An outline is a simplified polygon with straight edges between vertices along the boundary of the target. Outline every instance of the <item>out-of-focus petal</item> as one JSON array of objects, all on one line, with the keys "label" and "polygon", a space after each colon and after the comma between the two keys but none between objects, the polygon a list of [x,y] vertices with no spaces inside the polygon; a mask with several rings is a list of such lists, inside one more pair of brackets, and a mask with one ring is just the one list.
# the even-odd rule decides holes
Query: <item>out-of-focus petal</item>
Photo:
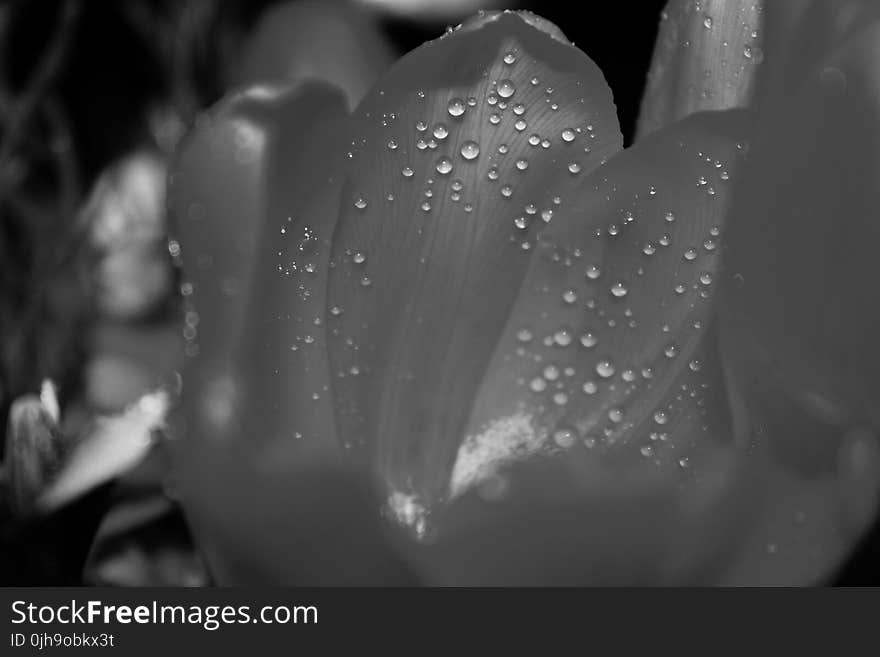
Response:
[{"label": "out-of-focus petal", "polygon": [[[280,440],[333,443],[330,404],[315,402],[328,388],[326,358],[321,341],[324,307],[323,292],[326,268],[320,266],[333,227],[335,195],[328,179],[341,142],[344,102],[336,90],[316,82],[285,91],[260,86],[226,101],[202,122],[180,151],[172,174],[171,203],[184,271],[184,291],[189,303],[185,330],[192,362],[185,376],[184,397],[187,432],[194,441],[229,445],[243,442],[253,451]],[[321,207],[321,213],[307,213],[311,204]]]},{"label": "out-of-focus petal", "polygon": [[880,364],[876,335],[880,334],[880,302],[873,271],[879,234],[880,195],[876,191],[880,149],[876,118],[880,112],[880,74],[876,65],[880,50],[880,32],[876,25],[859,34],[814,68],[795,94],[777,96],[766,108],[751,150],[750,163],[732,211],[720,306],[724,353],[739,385],[750,396],[753,412],[769,424],[768,433],[779,459],[803,474],[833,472],[839,437],[851,426],[880,427],[877,399]]},{"label": "out-of-focus petal", "polygon": [[763,60],[764,18],[763,0],[706,0],[696,3],[691,0],[670,0],[662,14],[660,27],[638,123],[637,139],[698,111],[731,109],[747,106],[753,96],[758,65]]},{"label": "out-of-focus petal", "polygon": [[240,86],[261,83],[282,83],[312,79],[329,82],[345,93],[350,109],[356,106],[375,81],[394,60],[395,54],[382,33],[374,16],[351,2],[328,2],[324,0],[303,0],[295,2],[285,2],[270,7],[263,14],[240,55],[240,61],[232,77],[233,85]]},{"label": "out-of-focus petal", "polygon": [[518,293],[544,213],[556,212],[576,183],[622,146],[610,92],[597,66],[563,38],[558,29],[530,14],[487,14],[410,53],[397,64],[360,106],[352,133],[351,160],[333,245],[328,302],[332,310],[328,327],[338,426],[348,447],[361,449],[396,493],[403,513],[418,512],[408,496],[415,494],[425,503],[445,494],[450,469],[480,381]]},{"label": "out-of-focus petal", "polygon": [[[216,578],[221,582],[356,583],[375,582],[395,567],[375,506],[368,505],[371,477],[340,470],[332,410],[325,333],[328,305],[325,297],[332,230],[339,212],[339,179],[334,177],[346,133],[345,98],[324,84],[311,83],[281,94],[257,89],[227,104],[184,145],[175,174],[172,207],[178,217],[184,270],[198,321],[186,321],[197,332],[191,344],[199,349],[183,381],[187,441],[181,441],[177,475],[184,507]],[[346,537],[364,537],[347,570],[340,555],[328,558],[329,550],[350,550]]]},{"label": "out-of-focus petal", "polygon": [[144,396],[120,415],[98,418],[94,429],[81,439],[65,459],[57,475],[46,489],[41,492],[36,505],[43,512],[56,509],[80,497],[94,488],[110,481],[127,471],[142,460],[152,446],[153,433],[164,426],[170,399],[165,391],[160,391]]},{"label": "out-of-focus petal", "polygon": [[726,206],[740,162],[748,115],[737,111],[699,114],[653,135],[619,155],[582,182],[567,204],[558,209],[543,234],[477,397],[451,481],[454,494],[491,475],[499,465],[539,452],[571,448],[595,453],[598,460],[636,461],[643,458],[675,466],[702,435],[724,434],[723,417],[707,417],[695,425],[700,430],[657,440],[686,415],[699,411],[681,398],[707,402],[713,393],[715,368],[707,366],[699,347],[708,331]]},{"label": "out-of-focus petal", "polygon": [[872,0],[798,0],[783,2],[766,2],[765,39],[766,61],[759,76],[756,102],[765,112],[797,93],[818,65],[862,29],[870,28],[880,17],[880,5]]}]

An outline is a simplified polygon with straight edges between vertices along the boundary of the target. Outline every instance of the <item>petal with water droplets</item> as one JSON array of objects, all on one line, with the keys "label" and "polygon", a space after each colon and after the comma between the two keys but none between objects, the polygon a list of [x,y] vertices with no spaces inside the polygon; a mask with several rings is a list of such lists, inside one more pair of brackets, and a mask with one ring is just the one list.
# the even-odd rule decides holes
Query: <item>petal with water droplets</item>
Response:
[{"label": "petal with water droplets", "polygon": [[764,15],[763,0],[708,0],[698,3],[687,0],[670,0],[661,16],[661,22],[638,122],[638,139],[698,111],[730,109],[747,106],[753,96],[758,65],[763,58]]},{"label": "petal with water droplets", "polygon": [[672,463],[685,456],[692,436],[650,442],[650,433],[662,434],[677,421],[677,414],[691,412],[689,404],[677,404],[669,387],[683,375],[683,389],[699,398],[706,395],[705,380],[715,369],[705,368],[698,348],[707,332],[714,280],[718,274],[719,244],[731,179],[741,159],[738,141],[746,130],[747,116],[735,112],[699,114],[653,135],[610,161],[583,182],[572,202],[562,208],[542,236],[480,389],[452,476],[451,487],[455,495],[493,473],[502,464],[535,453],[571,448],[593,452],[600,461],[647,458]]},{"label": "petal with water droplets", "polygon": [[367,455],[393,489],[431,501],[445,493],[449,470],[477,387],[527,269],[535,234],[579,180],[622,147],[610,91],[596,65],[561,37],[559,30],[529,14],[489,14],[415,50],[396,64],[359,108],[353,130],[352,155],[334,239],[328,303],[345,309],[328,324],[338,427],[348,446],[368,445]]},{"label": "petal with water droplets", "polygon": [[[172,176],[171,209],[181,246],[188,303],[189,352],[192,360],[184,376],[183,402],[187,439],[176,443],[182,499],[214,569],[225,573],[242,540],[266,542],[272,537],[249,532],[245,540],[240,527],[251,527],[249,515],[257,486],[282,498],[294,473],[311,467],[310,461],[333,462],[337,455],[329,388],[329,372],[324,337],[326,280],[330,238],[336,216],[339,186],[333,176],[348,119],[343,96],[325,84],[311,83],[287,90],[258,87],[224,102],[201,123],[179,152]],[[230,488],[229,481],[242,482],[240,489]]]}]

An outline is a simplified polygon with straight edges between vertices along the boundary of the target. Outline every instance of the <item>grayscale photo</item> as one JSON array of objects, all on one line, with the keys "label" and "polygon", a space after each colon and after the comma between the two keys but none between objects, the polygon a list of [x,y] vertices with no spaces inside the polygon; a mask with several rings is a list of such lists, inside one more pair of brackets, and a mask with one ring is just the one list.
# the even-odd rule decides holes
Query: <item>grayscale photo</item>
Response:
[{"label": "grayscale photo", "polygon": [[[319,618],[341,633],[347,592],[362,614],[424,614],[436,592],[386,602],[349,589],[477,589],[511,607],[533,599],[532,620],[558,606],[587,615],[587,602],[536,589],[873,587],[880,583],[880,2],[870,0],[647,0],[643,2],[415,0],[19,0],[0,3],[0,585],[8,588],[10,649],[132,645],[164,624],[198,626],[197,637],[301,633]],[[462,615],[504,610],[460,591]],[[603,606],[610,593],[574,593]],[[50,624],[75,623],[55,636]]]}]

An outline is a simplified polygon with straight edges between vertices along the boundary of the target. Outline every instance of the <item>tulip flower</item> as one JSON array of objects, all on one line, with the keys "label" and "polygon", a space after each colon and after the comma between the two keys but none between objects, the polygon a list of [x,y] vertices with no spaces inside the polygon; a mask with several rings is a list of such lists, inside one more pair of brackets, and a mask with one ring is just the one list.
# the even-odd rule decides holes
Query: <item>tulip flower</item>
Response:
[{"label": "tulip flower", "polygon": [[[797,160],[811,193],[791,206],[783,194],[762,205],[798,133],[816,122],[817,103],[786,129],[743,110],[755,93],[751,80],[734,90],[721,82],[711,108],[696,101],[685,79],[701,68],[697,61],[677,55],[664,64],[644,109],[642,138],[624,151],[610,90],[596,65],[553,25],[530,13],[484,13],[407,55],[383,75],[350,117],[343,96],[320,82],[285,89],[258,87],[228,99],[203,119],[181,147],[171,177],[171,205],[184,272],[190,366],[185,377],[177,462],[181,498],[216,578],[222,582],[261,581],[322,584],[808,583],[828,575],[861,533],[875,505],[880,458],[868,403],[873,360],[856,370],[861,376],[823,379],[837,396],[815,388],[843,340],[816,318],[796,279],[805,268],[842,315],[848,302],[860,313],[868,302],[863,284],[827,291],[817,245],[833,230],[817,220],[795,239],[808,251],[783,261],[785,234],[773,219],[832,212],[819,146],[811,142]],[[832,454],[817,455],[826,477],[806,477],[777,454],[801,449],[775,408],[777,400],[802,423],[804,405],[832,411],[839,437]],[[741,30],[744,2],[712,3],[720,23]],[[768,310],[772,294],[790,294],[800,315],[794,330],[781,306]],[[680,30],[710,29],[685,14]],[[713,50],[701,35],[697,59]],[[755,174],[747,155],[765,158]],[[859,125],[841,102],[841,119]]]}]

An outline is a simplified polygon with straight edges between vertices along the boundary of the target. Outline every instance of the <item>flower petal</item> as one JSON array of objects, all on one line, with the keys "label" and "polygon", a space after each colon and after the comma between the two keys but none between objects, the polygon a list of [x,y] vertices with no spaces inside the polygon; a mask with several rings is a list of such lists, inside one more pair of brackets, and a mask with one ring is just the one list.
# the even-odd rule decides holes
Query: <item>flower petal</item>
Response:
[{"label": "flower petal", "polygon": [[[609,89],[595,64],[563,39],[558,30],[530,14],[486,14],[407,55],[389,73],[360,107],[354,128],[350,166],[333,246],[328,302],[340,311],[329,319],[330,347],[338,425],[348,447],[367,445],[367,454],[394,491],[431,500],[445,493],[449,470],[478,386],[528,266],[530,245],[542,212],[554,209],[553,200],[622,146]],[[530,230],[516,227],[530,220],[535,226]]]},{"label": "flower petal", "polygon": [[332,462],[338,457],[329,392],[329,373],[323,327],[329,241],[337,211],[339,184],[330,177],[341,149],[346,114],[344,97],[326,84],[309,83],[287,91],[259,87],[224,102],[182,147],[173,176],[171,208],[177,220],[186,279],[192,305],[186,315],[193,360],[185,375],[183,401],[187,440],[178,442],[177,471],[186,511],[217,578],[236,577],[235,561],[249,554],[241,542],[269,544],[274,536],[290,538],[288,528],[254,523],[253,505],[268,503],[262,495],[279,495],[274,502],[295,518],[301,497],[283,497],[300,471],[315,467],[312,462]]},{"label": "flower petal", "polygon": [[650,433],[663,433],[685,410],[669,398],[670,385],[684,373],[687,394],[703,397],[706,376],[697,349],[709,327],[713,280],[717,276],[719,236],[748,121],[744,113],[701,113],[653,135],[619,155],[587,179],[562,207],[544,232],[480,390],[452,476],[451,488],[454,495],[490,475],[502,464],[540,451],[585,447],[602,459],[638,459],[643,456],[675,464],[691,441],[690,436],[652,443]]},{"label": "flower petal", "polygon": [[763,26],[763,0],[708,0],[698,3],[687,0],[670,0],[661,16],[661,23],[638,123],[637,139],[699,111],[730,109],[747,106],[754,92],[757,67],[762,60]]},{"label": "flower petal", "polygon": [[768,100],[750,155],[751,164],[732,212],[727,265],[733,277],[724,278],[720,306],[724,353],[740,387],[748,391],[753,412],[769,423],[777,458],[800,472],[816,474],[833,471],[840,435],[853,426],[880,427],[877,399],[880,362],[876,336],[880,333],[880,299],[874,279],[880,198],[876,190],[880,137],[875,120],[880,112],[880,74],[875,63],[880,55],[880,27],[865,29],[813,69],[796,93]]},{"label": "flower petal", "polygon": [[[212,442],[247,440],[253,450],[282,438],[295,443],[296,434],[333,441],[332,419],[328,403],[323,414],[313,398],[317,391],[328,388],[326,358],[321,342],[324,303],[321,258],[326,259],[337,187],[327,181],[342,134],[345,103],[335,90],[315,82],[286,92],[260,87],[224,102],[182,147],[173,175],[171,209],[176,219],[191,310],[187,311],[189,354],[195,358],[187,374],[184,395],[190,435]],[[307,208],[314,203],[330,211],[315,223]]]}]

